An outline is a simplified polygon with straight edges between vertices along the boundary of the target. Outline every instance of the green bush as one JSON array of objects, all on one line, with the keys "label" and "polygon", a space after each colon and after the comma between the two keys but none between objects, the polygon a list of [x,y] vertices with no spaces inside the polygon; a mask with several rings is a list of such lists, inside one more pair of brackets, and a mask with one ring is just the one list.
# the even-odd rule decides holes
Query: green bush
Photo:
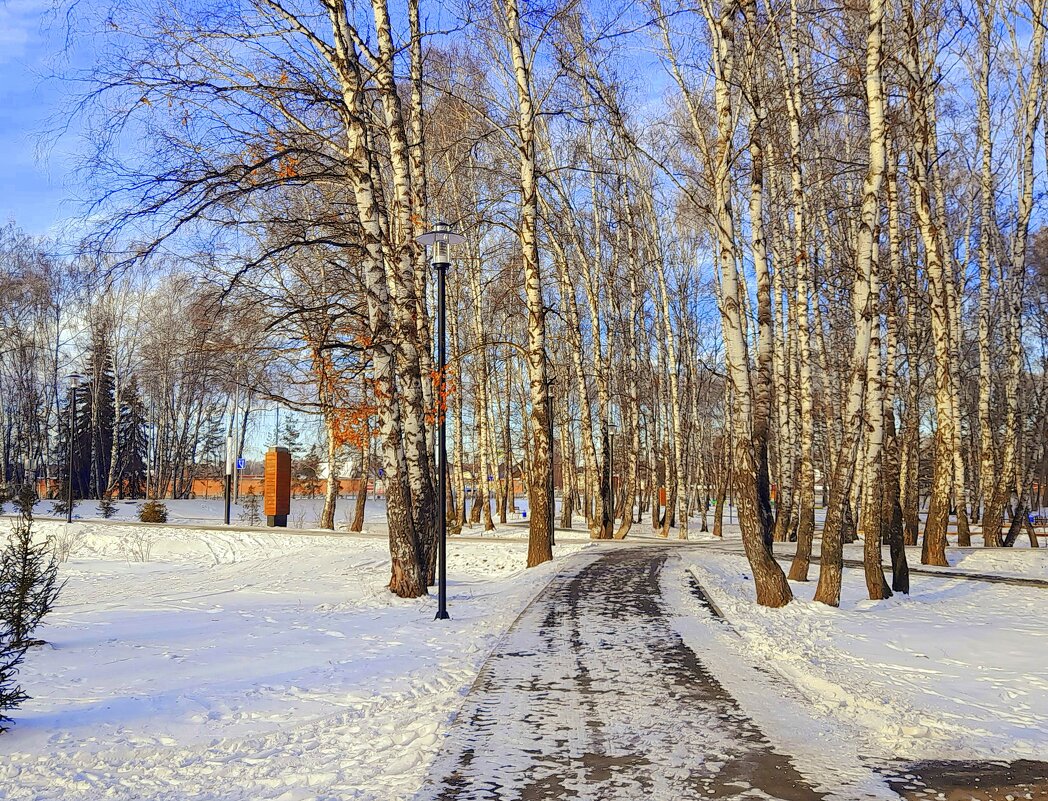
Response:
[{"label": "green bush", "polygon": [[139,508],[139,519],[141,522],[154,523],[166,523],[168,519],[168,512],[165,504],[156,500],[148,500]]}]

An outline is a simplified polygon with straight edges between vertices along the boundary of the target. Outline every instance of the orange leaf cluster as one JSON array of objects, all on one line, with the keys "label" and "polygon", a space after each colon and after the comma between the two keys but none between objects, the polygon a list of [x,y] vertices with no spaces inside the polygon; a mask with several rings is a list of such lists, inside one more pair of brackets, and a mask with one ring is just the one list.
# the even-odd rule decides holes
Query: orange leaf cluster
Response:
[{"label": "orange leaf cluster", "polygon": [[351,445],[358,449],[365,448],[370,441],[372,434],[371,418],[377,413],[377,408],[374,404],[360,403],[359,404],[334,410],[332,418],[332,432],[338,445]]},{"label": "orange leaf cluster", "polygon": [[[338,447],[349,444],[361,449],[369,443],[372,433],[371,418],[377,414],[377,405],[368,401],[367,381],[360,400],[351,396],[349,383],[344,380],[342,372],[336,368],[331,353],[314,351],[312,369],[331,432]],[[376,395],[372,386],[371,396]]]},{"label": "orange leaf cluster", "polygon": [[439,369],[431,371],[431,378],[435,390],[434,407],[426,412],[426,420],[428,425],[437,425],[447,414],[448,400],[457,390],[454,374],[450,372],[445,368],[443,380]]},{"label": "orange leaf cluster", "polygon": [[297,177],[299,173],[298,169],[299,159],[292,154],[287,154],[280,158],[277,173],[278,177],[284,179],[289,179]]}]

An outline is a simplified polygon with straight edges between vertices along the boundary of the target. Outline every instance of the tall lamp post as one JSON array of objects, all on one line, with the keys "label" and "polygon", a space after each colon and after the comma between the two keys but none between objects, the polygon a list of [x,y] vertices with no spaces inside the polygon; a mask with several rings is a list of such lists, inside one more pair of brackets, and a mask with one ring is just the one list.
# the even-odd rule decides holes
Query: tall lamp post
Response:
[{"label": "tall lamp post", "polygon": [[447,491],[447,466],[446,423],[444,405],[446,354],[446,275],[450,262],[450,245],[464,242],[464,236],[453,232],[447,223],[437,222],[431,231],[416,237],[419,243],[430,246],[431,263],[437,274],[438,320],[438,373],[440,377],[438,397],[439,430],[438,439],[438,506],[439,528],[438,567],[438,609],[435,619],[448,619],[446,583]]},{"label": "tall lamp post", "polygon": [[68,447],[68,464],[66,501],[67,505],[67,523],[72,523],[73,505],[73,481],[74,471],[73,467],[74,443],[76,432],[76,397],[81,378],[80,374],[74,373],[69,376],[69,380],[71,389],[69,429],[70,433]]},{"label": "tall lamp post", "polygon": [[27,494],[31,491],[31,503],[35,503],[37,499],[36,484],[36,474],[32,458],[26,457],[23,463],[23,482],[27,490]]},{"label": "tall lamp post", "polygon": [[[233,438],[232,434],[228,434],[226,440],[226,453],[224,483],[224,521],[225,525],[230,525],[230,518],[232,491],[232,482],[234,465]],[[229,428],[232,429],[232,422]]]},{"label": "tall lamp post", "polygon": [[615,465],[615,440],[617,424],[609,422],[608,424],[610,444],[609,445],[609,480],[608,497],[610,498],[611,512],[611,521],[613,530],[616,519],[616,502],[614,477]]}]

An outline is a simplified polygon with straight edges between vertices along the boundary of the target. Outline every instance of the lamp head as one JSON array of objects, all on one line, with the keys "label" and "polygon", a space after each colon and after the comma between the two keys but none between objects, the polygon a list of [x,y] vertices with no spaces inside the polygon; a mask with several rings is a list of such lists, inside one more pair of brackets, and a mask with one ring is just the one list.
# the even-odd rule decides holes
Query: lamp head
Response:
[{"label": "lamp head", "polygon": [[465,237],[460,234],[453,232],[450,225],[444,222],[436,222],[432,230],[417,237],[416,241],[424,245],[429,245],[431,249],[431,262],[435,265],[440,264],[447,265],[450,261],[450,246],[459,244],[465,241]]},{"label": "lamp head", "polygon": [[72,373],[68,378],[70,386],[74,389],[78,387],[83,377],[80,373]]}]

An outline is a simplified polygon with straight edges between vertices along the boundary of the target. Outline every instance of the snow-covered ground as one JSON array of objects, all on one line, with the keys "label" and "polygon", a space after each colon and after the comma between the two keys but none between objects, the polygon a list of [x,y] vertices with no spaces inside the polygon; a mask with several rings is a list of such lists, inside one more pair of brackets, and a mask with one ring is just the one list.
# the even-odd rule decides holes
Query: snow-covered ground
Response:
[{"label": "snow-covered ground", "polygon": [[[224,505],[221,499],[198,499],[189,500],[169,499],[162,500],[168,511],[168,523],[186,526],[216,526],[224,524]],[[288,529],[311,530],[318,527],[324,503],[322,498],[293,498],[288,519]],[[364,524],[366,529],[385,532],[386,528],[386,506],[383,498],[369,498],[365,506]],[[115,510],[109,522],[138,521],[142,500],[116,500],[114,504]],[[85,522],[102,522],[103,518],[96,500],[83,500],[75,503],[73,520]],[[231,505],[231,525],[238,528],[252,527],[274,531],[266,526],[260,498],[258,512],[261,522],[251,526],[243,503]],[[339,498],[336,504],[335,527],[346,531],[355,515],[355,498]],[[521,523],[527,521],[527,498],[517,498],[515,502],[516,511],[508,514],[508,523]],[[34,515],[42,519],[55,519],[53,500],[41,500],[34,506]],[[463,527],[463,534],[484,535],[483,528],[478,522]],[[585,526],[578,521],[579,532],[585,533]],[[521,535],[520,529],[513,529],[515,537]],[[5,511],[9,516],[13,514],[8,506]],[[505,530],[499,529],[499,535],[506,535]]]},{"label": "snow-covered ground", "polygon": [[[198,499],[189,500],[167,499],[162,500],[168,511],[168,522],[185,525],[221,525],[224,518],[224,505],[221,499]],[[317,527],[324,502],[322,498],[296,498],[291,501],[291,512],[288,517],[288,527],[296,529],[311,529]],[[116,500],[114,504],[115,511],[111,521],[137,521],[143,500]],[[81,500],[74,505],[74,519],[88,521],[103,519],[96,500]],[[385,502],[380,499],[369,499],[365,508],[365,525],[385,525]],[[347,528],[355,513],[355,498],[339,498],[336,507],[336,527]],[[231,504],[231,524],[241,527],[246,525],[247,514],[242,504]],[[41,500],[34,506],[34,514],[41,518],[55,517],[53,510],[54,502],[50,500]],[[262,520],[258,527],[266,527],[261,498],[258,498],[258,512]]]},{"label": "snow-covered ground", "polygon": [[946,553],[951,567],[974,572],[1033,578],[1048,579],[1048,547],[1031,548],[1027,547],[962,550],[951,549]]},{"label": "snow-covered ground", "polygon": [[[225,509],[221,499],[196,498],[191,500],[179,500],[166,499],[161,502],[168,508],[168,522],[184,525],[222,525]],[[324,498],[291,498],[291,512],[287,517],[287,528],[315,528],[319,523],[324,504]],[[366,526],[386,528],[386,502],[384,498],[369,498],[365,505],[364,520]],[[335,528],[347,528],[356,513],[356,499],[340,497],[335,504]],[[96,500],[81,500],[73,505],[73,519],[85,521],[103,520],[102,513]],[[139,509],[144,502],[139,500],[115,500],[112,521],[137,520]],[[241,527],[246,525],[247,515],[242,497],[241,502],[231,504],[230,523]],[[527,519],[527,498],[516,498],[516,511],[509,510],[508,522],[521,522]],[[54,518],[54,500],[40,500],[34,508],[34,514],[41,518]],[[263,520],[256,526],[265,528],[265,517],[260,496],[258,513]],[[471,528],[467,527],[465,531],[480,534],[481,526],[475,522]],[[467,499],[467,507],[472,511],[473,501]],[[10,514],[9,506],[5,511]]]},{"label": "snow-covered ground", "polygon": [[[20,678],[31,699],[15,714],[16,726],[0,739],[0,798],[83,800],[391,799],[411,797],[419,787],[445,727],[486,656],[518,613],[559,567],[557,563],[526,571],[522,527],[500,527],[501,542],[449,540],[450,622],[434,623],[435,598],[399,601],[385,590],[389,567],[380,502],[368,508],[370,536],[267,529],[219,530],[220,502],[170,502],[171,520],[201,523],[150,527],[98,521],[36,523],[72,556],[61,569],[68,582],[56,610],[39,633],[52,644],[32,651]],[[841,609],[811,603],[815,583],[793,584],[798,601],[779,611],[755,606],[747,562],[737,549],[737,526],[727,526],[725,541],[677,551],[734,625],[734,631],[712,624],[687,590],[682,566],[667,577],[674,626],[782,749],[865,786],[870,759],[1048,759],[1048,597],[1042,589],[914,575],[912,595],[878,603],[866,601],[862,571],[846,570]],[[951,563],[962,569],[1022,576],[1048,577],[1048,549],[950,549]],[[558,559],[589,544],[582,528],[574,535],[558,533]],[[647,520],[630,539],[652,540]],[[694,522],[692,540],[709,540]]]},{"label": "snow-covered ground", "polygon": [[[717,642],[743,663],[772,670],[798,690],[813,710],[847,732],[860,754],[887,759],[1047,759],[1048,751],[1048,595],[1044,589],[922,576],[912,576],[912,594],[880,602],[867,601],[862,571],[846,569],[840,609],[812,602],[816,582],[792,583],[797,600],[779,611],[756,606],[746,558],[706,548],[683,556],[701,584],[730,621],[738,635],[722,635]],[[980,559],[969,551],[960,562],[966,567],[973,558],[979,568],[1000,567],[1016,573],[1015,556]],[[1041,556],[1029,550],[1020,556]]]},{"label": "snow-covered ground", "polygon": [[[32,651],[19,679],[31,698],[14,716],[16,724],[0,741],[0,796],[6,799],[179,799],[394,799],[415,793],[437,746],[437,733],[452,715],[487,654],[516,615],[558,568],[558,562],[524,571],[526,543],[451,543],[449,550],[449,621],[434,623],[435,598],[401,601],[384,589],[389,570],[387,544],[379,538],[197,530],[79,522],[68,539],[73,557],[61,567],[67,582],[58,607],[38,633],[52,644]],[[41,531],[65,535],[65,523],[37,522]],[[558,545],[558,558],[585,546]]]},{"label": "snow-covered ground", "polygon": [[[1015,577],[1048,579],[1048,538],[1038,537],[1039,548],[1031,548],[1029,540],[1025,534],[1019,537],[1013,547],[984,549],[980,534],[973,534],[973,545],[961,548],[956,545],[956,538],[951,533],[946,554],[951,567],[942,569],[979,573],[989,573]],[[688,537],[694,541],[721,543],[725,549],[742,552],[741,536],[738,524],[725,524],[723,539],[717,540],[706,533],[700,533],[694,521]],[[921,546],[907,546],[907,559],[911,567],[919,567],[923,570],[933,570],[937,568],[921,565]],[[863,545],[861,541],[843,545],[844,559],[863,560]],[[791,559],[796,549],[796,543],[783,542],[774,544],[775,554]],[[882,546],[882,564],[890,566],[890,553],[888,546]],[[821,548],[821,539],[817,530],[812,553],[817,557]],[[810,576],[816,576],[818,567],[814,564]]]}]

